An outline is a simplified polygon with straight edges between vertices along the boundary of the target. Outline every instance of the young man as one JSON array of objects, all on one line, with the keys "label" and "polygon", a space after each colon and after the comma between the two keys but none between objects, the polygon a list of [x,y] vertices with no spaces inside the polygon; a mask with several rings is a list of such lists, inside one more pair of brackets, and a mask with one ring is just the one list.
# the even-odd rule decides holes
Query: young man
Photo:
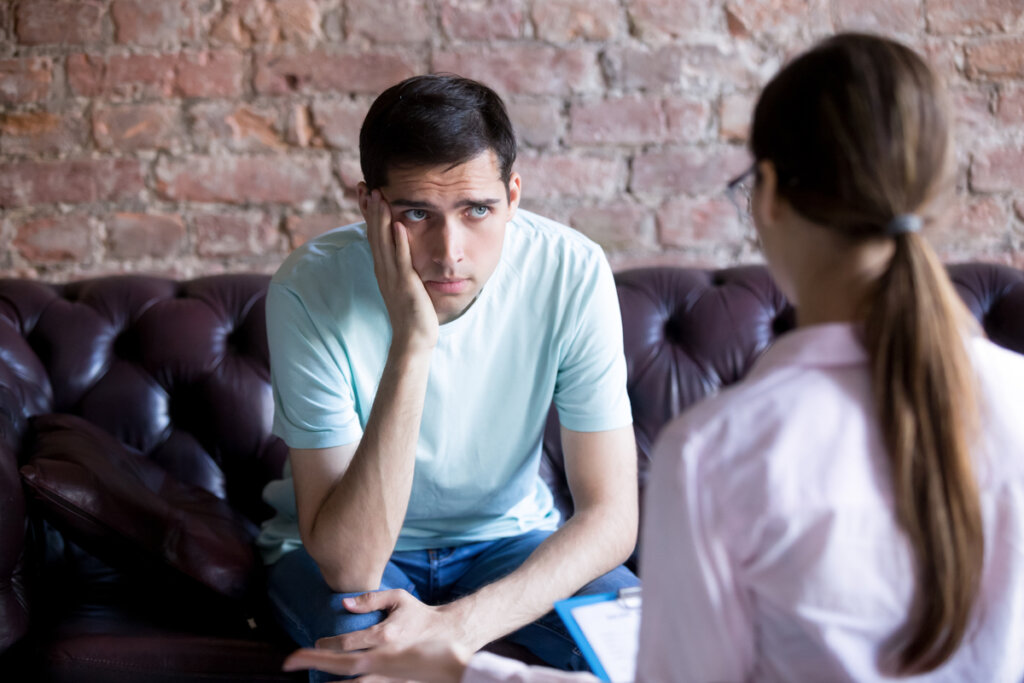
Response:
[{"label": "young man", "polygon": [[[503,102],[489,87],[455,76],[430,75],[412,78],[387,90],[373,104],[360,131],[362,182],[357,193],[365,223],[330,232],[296,249],[273,278],[267,297],[267,321],[275,405],[274,430],[291,447],[286,479],[269,484],[264,496],[278,511],[259,538],[268,563],[270,599],[283,625],[299,644],[349,650],[435,638],[455,640],[475,650],[507,634],[554,666],[571,669],[585,666],[552,609],[553,602],[579,592],[602,592],[637,583],[622,563],[634,547],[637,523],[635,452],[618,304],[611,272],[600,249],[577,232],[518,208],[522,179],[512,170],[517,148]],[[575,514],[562,525],[538,472],[543,428],[552,399],[557,407]]]}]

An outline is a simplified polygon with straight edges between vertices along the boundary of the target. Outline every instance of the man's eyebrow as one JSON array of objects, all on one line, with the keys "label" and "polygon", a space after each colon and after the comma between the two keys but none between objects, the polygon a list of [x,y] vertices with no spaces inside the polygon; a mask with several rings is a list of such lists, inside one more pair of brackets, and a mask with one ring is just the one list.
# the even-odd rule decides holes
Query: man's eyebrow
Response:
[{"label": "man's eyebrow", "polygon": [[[393,206],[399,206],[414,209],[425,209],[436,210],[439,208],[430,202],[409,199],[397,198],[388,202]],[[498,204],[503,200],[499,198],[483,198],[479,199],[471,198],[465,198],[456,202],[454,206],[458,208],[473,206],[485,205],[489,206]]]}]

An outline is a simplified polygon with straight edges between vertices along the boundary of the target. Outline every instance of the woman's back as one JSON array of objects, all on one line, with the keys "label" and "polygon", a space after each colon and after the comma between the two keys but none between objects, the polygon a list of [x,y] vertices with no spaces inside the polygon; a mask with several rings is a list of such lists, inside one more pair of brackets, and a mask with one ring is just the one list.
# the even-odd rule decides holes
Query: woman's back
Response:
[{"label": "woman's back", "polygon": [[[646,594],[674,597],[646,603],[638,680],[871,680],[884,678],[879,668],[889,639],[906,621],[915,589],[914,555],[895,517],[890,467],[875,412],[868,356],[852,323],[809,326],[784,336],[762,357],[746,381],[693,409],[664,432],[655,455],[642,558]],[[980,595],[966,639],[950,660],[936,671],[912,680],[1024,681],[1024,358],[978,338],[969,345],[982,399],[981,443],[974,453],[987,548]]]}]

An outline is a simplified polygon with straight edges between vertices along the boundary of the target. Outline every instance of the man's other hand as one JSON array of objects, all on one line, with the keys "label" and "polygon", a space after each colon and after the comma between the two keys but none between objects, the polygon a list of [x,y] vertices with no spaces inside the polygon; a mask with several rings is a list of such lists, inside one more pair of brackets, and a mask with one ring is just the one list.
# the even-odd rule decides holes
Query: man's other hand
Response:
[{"label": "man's other hand", "polygon": [[406,644],[428,640],[454,641],[475,651],[487,643],[477,643],[472,635],[464,629],[465,622],[455,610],[453,605],[430,606],[423,603],[405,590],[396,589],[368,593],[352,598],[346,598],[342,603],[348,611],[356,613],[383,611],[388,612],[386,618],[378,624],[363,630],[320,639],[316,643],[316,647],[340,651],[360,650],[395,644]]}]

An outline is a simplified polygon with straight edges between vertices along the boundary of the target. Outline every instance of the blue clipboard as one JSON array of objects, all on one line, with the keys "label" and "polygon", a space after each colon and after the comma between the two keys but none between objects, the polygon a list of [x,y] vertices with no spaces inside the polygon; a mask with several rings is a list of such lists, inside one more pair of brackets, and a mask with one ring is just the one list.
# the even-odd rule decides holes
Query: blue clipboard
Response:
[{"label": "blue clipboard", "polygon": [[572,597],[567,599],[555,602],[554,607],[556,612],[565,624],[595,676],[599,678],[606,683],[612,682],[597,654],[583,632],[573,613],[574,609],[590,604],[607,601],[617,601],[626,607],[640,609],[641,591],[640,587],[622,589],[619,591]]}]

